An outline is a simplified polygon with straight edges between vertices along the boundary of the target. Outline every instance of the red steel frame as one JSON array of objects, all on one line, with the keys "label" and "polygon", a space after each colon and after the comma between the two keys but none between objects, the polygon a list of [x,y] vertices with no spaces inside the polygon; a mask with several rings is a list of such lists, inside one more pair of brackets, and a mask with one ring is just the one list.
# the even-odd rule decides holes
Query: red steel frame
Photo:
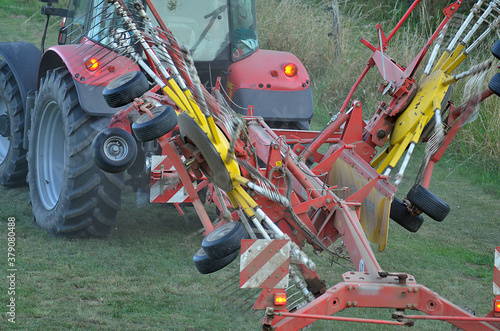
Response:
[{"label": "red steel frame", "polygon": [[[282,306],[274,306],[272,300],[275,290],[264,290],[255,305],[255,309],[267,309],[262,329],[283,330],[298,330],[320,319],[396,325],[411,325],[415,319],[436,319],[446,321],[465,330],[500,330],[500,318],[492,312],[486,317],[477,317],[448,301],[426,287],[417,283],[413,276],[403,273],[387,273],[379,266],[360,221],[360,214],[363,202],[373,188],[392,200],[396,189],[388,182],[388,177],[376,174],[369,164],[374,148],[385,142],[372,139],[372,133],[385,126],[384,122],[405,108],[396,106],[396,101],[409,99],[414,85],[413,75],[433,41],[462,1],[457,1],[444,10],[446,17],[421,51],[405,71],[383,54],[388,43],[419,1],[417,0],[386,38],[380,26],[381,44],[378,49],[363,39],[363,43],[375,53],[350,91],[336,119],[321,132],[280,130],[271,130],[260,118],[246,117],[251,146],[267,167],[259,170],[273,182],[284,196],[286,190],[282,180],[288,172],[291,176],[293,187],[290,198],[293,212],[257,193],[254,198],[264,211],[292,241],[301,246],[307,241],[317,250],[325,250],[341,237],[357,270],[343,274],[344,281],[328,289],[321,285],[315,292],[316,299],[291,314]],[[398,79],[400,84],[389,106],[390,111],[380,112],[367,124],[362,121],[362,105],[357,101],[349,102],[355,90],[370,68],[382,61],[387,70],[389,77],[406,73]],[[206,180],[199,171],[194,171],[182,159],[180,153],[188,158],[193,157],[178,136],[166,136],[158,139],[163,155],[167,155],[170,163],[174,166],[194,206],[207,233],[214,229],[193,184],[197,180]],[[451,104],[448,120],[449,130],[444,144],[434,155],[426,168],[423,184],[428,186],[434,164],[440,159],[453,137],[469,116],[474,103],[482,101],[491,95],[491,91],[487,90],[467,104],[458,108]],[[347,189],[328,186],[326,181],[333,164],[342,158],[366,180],[366,184],[351,194]],[[350,307],[394,308],[393,321],[329,316]],[[132,110],[149,113],[149,106],[139,99],[132,106],[119,112],[113,117],[111,126],[121,127],[130,131],[128,116]],[[321,283],[319,275],[300,262],[298,266],[305,281]],[[170,103],[169,99],[150,92],[145,97],[164,103]],[[326,154],[320,154],[317,149],[324,144],[333,144]],[[303,161],[312,159],[319,164],[310,170]],[[403,312],[407,309],[420,311],[427,315],[408,315]],[[162,174],[154,173],[151,180],[158,180]],[[213,201],[219,206],[223,203],[214,196]],[[256,159],[248,160],[257,168]],[[341,198],[334,190],[340,191]]]}]

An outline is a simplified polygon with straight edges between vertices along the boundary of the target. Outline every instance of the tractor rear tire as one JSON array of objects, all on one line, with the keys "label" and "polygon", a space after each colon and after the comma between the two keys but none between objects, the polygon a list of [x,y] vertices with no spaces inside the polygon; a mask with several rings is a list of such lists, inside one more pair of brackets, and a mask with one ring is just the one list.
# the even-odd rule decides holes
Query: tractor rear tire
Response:
[{"label": "tractor rear tire", "polygon": [[440,199],[435,195],[424,187],[419,184],[415,184],[412,188],[407,194],[407,198],[410,202],[421,210],[427,215],[433,219],[439,222],[443,221],[446,217],[450,211],[450,207],[446,203]]},{"label": "tractor rear tire", "polygon": [[68,238],[109,236],[116,223],[116,214],[120,207],[121,190],[124,188],[123,177],[103,172],[94,163],[91,146],[93,138],[97,133],[91,125],[100,119],[85,113],[80,106],[74,82],[67,68],[61,67],[47,72],[46,76],[41,80],[32,118],[29,136],[28,167],[28,181],[30,188],[30,198],[36,223],[54,235]]},{"label": "tractor rear tire", "polygon": [[424,221],[423,217],[420,215],[416,216],[409,212],[405,204],[400,200],[395,197],[392,203],[391,202],[390,216],[392,220],[393,220],[407,230],[414,233],[418,231]]},{"label": "tractor rear tire", "polygon": [[489,89],[498,96],[500,96],[500,73],[496,73],[492,78],[489,83],[488,86]]},{"label": "tractor rear tire", "polygon": [[0,61],[0,185],[8,187],[17,187],[26,185],[27,166],[26,155],[26,150],[23,149],[24,129],[24,112],[21,94],[17,83],[12,72],[9,67],[4,61]]},{"label": "tractor rear tire", "polygon": [[207,256],[203,249],[204,248],[200,248],[193,257],[193,261],[198,271],[202,274],[207,274],[215,272],[225,267],[235,260],[238,256],[239,252],[237,251],[229,255],[219,259],[213,259]]},{"label": "tractor rear tire", "polygon": [[128,169],[134,162],[137,156],[137,145],[136,141],[130,133],[123,129],[119,128],[106,128],[95,137],[92,143],[92,148],[94,161],[98,167],[104,171],[111,173],[119,173]]},{"label": "tractor rear tire", "polygon": [[491,50],[492,54],[498,59],[500,60],[500,40],[498,40],[494,45]]},{"label": "tractor rear tire", "polygon": [[139,71],[132,71],[121,76],[113,80],[106,86],[102,92],[102,94],[105,100],[110,107],[115,108],[121,107],[134,101],[134,99],[139,97],[149,90],[149,83],[145,75]]},{"label": "tractor rear tire", "polygon": [[241,248],[241,240],[248,236],[244,226],[239,222],[230,222],[216,228],[205,237],[202,242],[202,246],[207,256],[213,259],[219,259],[230,255],[237,251]]},{"label": "tractor rear tire", "polygon": [[145,113],[139,116],[132,124],[132,130],[138,140],[142,142],[153,141],[172,131],[177,125],[177,115],[174,109],[170,106],[161,106],[154,108],[151,112],[154,118],[150,118],[149,114]]}]

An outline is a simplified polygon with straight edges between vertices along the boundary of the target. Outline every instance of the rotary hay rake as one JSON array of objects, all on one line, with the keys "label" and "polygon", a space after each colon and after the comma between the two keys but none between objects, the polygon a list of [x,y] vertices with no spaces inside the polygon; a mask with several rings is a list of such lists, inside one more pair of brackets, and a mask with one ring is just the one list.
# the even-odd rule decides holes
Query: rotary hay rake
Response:
[{"label": "rotary hay rake", "polygon": [[[499,307],[485,317],[477,317],[446,300],[405,273],[384,271],[377,261],[368,241],[378,244],[380,252],[386,247],[390,216],[409,231],[417,231],[422,224],[422,212],[441,222],[450,208],[427,190],[434,165],[440,158],[458,129],[466,123],[482,100],[499,91],[500,78],[497,74],[490,83],[490,88],[472,97],[458,108],[447,100],[451,84],[465,77],[482,74],[491,67],[491,60],[458,74],[451,74],[499,23],[499,2],[484,3],[478,0],[439,58],[450,22],[463,1],[457,1],[444,9],[445,18],[410,65],[402,67],[387,55],[388,43],[419,1],[415,2],[387,37],[377,24],[378,46],[361,40],[374,54],[352,88],[339,112],[321,132],[272,130],[258,117],[241,118],[228,109],[217,85],[212,97],[200,84],[188,49],[179,46],[173,35],[154,26],[142,3],[108,0],[96,7],[92,15],[114,22],[104,31],[98,23],[92,29],[105,47],[83,41],[80,48],[117,70],[132,71],[109,84],[103,93],[110,106],[119,107],[131,104],[114,115],[108,128],[104,129],[94,140],[95,162],[108,171],[125,171],[134,158],[132,131],[141,142],[158,141],[163,155],[151,155],[151,200],[157,202],[185,190],[183,202],[192,201],[207,234],[202,249],[193,257],[201,273],[213,272],[227,265],[236,258],[241,245],[240,287],[263,289],[252,309],[266,310],[262,329],[291,330],[300,329],[320,319],[412,326],[414,319],[439,319],[468,330],[496,330],[500,328]],[[301,249],[307,243],[315,250],[336,257],[344,257],[340,249],[344,246],[356,270],[343,274],[344,281],[328,289],[315,270],[315,264]],[[351,101],[357,86],[373,66],[378,66],[383,78],[379,91],[391,98],[388,104],[382,103],[368,124],[362,120],[362,105],[358,100]],[[415,146],[424,137],[428,144],[415,185],[402,202],[393,197]],[[329,316],[349,307],[394,308],[393,321]],[[212,224],[197,193],[208,185],[212,201],[221,212],[221,222]],[[305,300],[287,307],[285,290],[291,277]],[[138,88],[141,78],[137,65],[154,81],[153,89],[147,84]],[[414,77],[432,45],[434,46],[419,82]],[[389,174],[407,151],[399,171],[391,183]],[[235,230],[243,227],[251,238],[241,241]],[[99,80],[105,73],[101,66],[90,79]],[[124,93],[115,90],[132,82],[133,88]],[[406,315],[405,309],[421,311],[426,315]],[[317,149],[325,144],[332,146],[323,155]],[[385,146],[382,151],[376,154],[376,148]]]}]

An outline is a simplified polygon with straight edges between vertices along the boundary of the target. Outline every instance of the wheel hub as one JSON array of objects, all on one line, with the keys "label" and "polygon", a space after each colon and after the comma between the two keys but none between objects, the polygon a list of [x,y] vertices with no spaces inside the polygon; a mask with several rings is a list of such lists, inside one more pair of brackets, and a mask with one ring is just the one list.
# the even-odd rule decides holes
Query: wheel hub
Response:
[{"label": "wheel hub", "polygon": [[117,160],[121,160],[125,158],[128,153],[128,148],[126,143],[121,137],[117,137],[115,136],[116,137],[111,137],[106,140],[104,150],[105,155],[110,159]]},{"label": "wheel hub", "polygon": [[4,114],[5,115],[0,115],[0,136],[5,138],[9,138],[10,136],[10,120],[8,115]]}]

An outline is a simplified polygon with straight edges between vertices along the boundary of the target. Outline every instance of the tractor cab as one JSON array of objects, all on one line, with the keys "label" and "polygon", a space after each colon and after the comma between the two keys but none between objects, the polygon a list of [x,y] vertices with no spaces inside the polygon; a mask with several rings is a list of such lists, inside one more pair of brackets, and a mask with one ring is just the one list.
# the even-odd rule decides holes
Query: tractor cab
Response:
[{"label": "tractor cab", "polygon": [[[187,45],[195,62],[201,81],[210,92],[215,87],[221,86],[231,107],[240,114],[262,116],[270,126],[279,128],[308,129],[313,113],[312,95],[308,73],[298,58],[287,52],[260,50],[257,31],[255,0],[146,0],[142,2],[153,24],[163,30],[170,29],[180,45]],[[70,36],[83,34],[73,29],[94,30],[87,33],[93,36],[92,41],[108,47],[114,44],[108,42],[110,26],[116,26],[116,18],[112,6],[105,13],[99,7],[108,5],[106,1],[96,0],[75,0],[70,3],[69,16],[64,23],[59,39],[61,44],[83,42]],[[134,8],[134,2],[139,0],[124,0],[130,8]],[[92,6],[99,15],[92,15],[88,6]],[[221,78],[221,85],[216,85],[218,76]]]}]

